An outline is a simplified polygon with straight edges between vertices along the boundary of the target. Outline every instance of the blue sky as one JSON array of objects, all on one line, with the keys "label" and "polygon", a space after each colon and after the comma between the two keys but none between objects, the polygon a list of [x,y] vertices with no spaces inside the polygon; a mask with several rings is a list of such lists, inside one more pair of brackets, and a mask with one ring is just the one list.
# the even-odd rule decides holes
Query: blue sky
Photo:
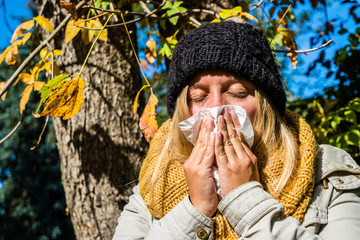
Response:
[{"label": "blue sky", "polygon": [[[303,63],[298,65],[297,70],[293,70],[289,61],[287,63],[288,67],[284,76],[289,78],[288,85],[292,93],[296,96],[307,98],[312,96],[317,93],[321,94],[324,88],[335,84],[337,82],[333,79],[325,79],[327,71],[320,68],[318,68],[309,76],[305,76],[304,74],[313,60],[316,59],[320,51],[308,53],[307,55],[302,54],[299,57]],[[28,0],[0,0],[0,4],[5,4],[7,14],[4,16],[3,8],[0,9],[0,51],[9,45],[12,33],[21,22],[21,20],[25,20],[31,18],[32,13],[30,9],[26,7]],[[341,1],[329,0],[328,3],[328,11],[329,19],[337,18],[348,19],[347,24],[351,27],[354,23],[348,14],[349,10],[343,7],[338,7]],[[329,47],[326,48],[326,55],[330,60],[335,52],[335,50],[344,45],[347,35],[334,35],[332,39],[334,40],[333,44]],[[309,33],[304,31],[296,37],[299,49],[310,49],[310,37],[315,33]],[[317,28],[324,22],[324,15],[321,11],[316,14],[311,14],[312,24],[310,27]],[[295,10],[296,15],[302,11],[308,11],[311,7],[300,4]],[[147,41],[146,37],[140,35],[138,41]],[[5,16],[11,28],[11,31],[7,26],[4,21]],[[157,71],[151,65],[149,71]],[[143,58],[143,53],[138,54]],[[153,74],[149,73],[147,75],[151,76]]]}]

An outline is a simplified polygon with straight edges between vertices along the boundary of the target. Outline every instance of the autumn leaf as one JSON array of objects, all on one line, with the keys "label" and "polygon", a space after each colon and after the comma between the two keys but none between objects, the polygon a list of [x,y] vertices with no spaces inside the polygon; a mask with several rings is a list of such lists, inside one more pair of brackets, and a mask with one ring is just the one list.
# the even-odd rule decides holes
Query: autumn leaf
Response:
[{"label": "autumn leaf", "polygon": [[32,84],[34,81],[35,80],[30,77],[32,77],[31,74],[27,73],[21,73],[18,75],[18,79],[25,83],[26,84]]},{"label": "autumn leaf", "polygon": [[52,93],[56,91],[64,84],[65,80],[69,78],[70,76],[67,74],[61,74],[56,77],[50,80],[41,88],[39,92],[40,94],[40,102],[38,107],[36,113],[38,112],[41,106],[49,97]]},{"label": "autumn leaf", "polygon": [[75,25],[75,21],[74,20],[70,20],[66,26],[65,33],[65,43],[67,43],[71,41],[79,32],[81,29]]},{"label": "autumn leaf", "polygon": [[38,22],[41,27],[50,31],[51,32],[53,32],[53,27],[48,18],[46,18],[42,16],[36,16],[38,17],[34,17],[33,19]]},{"label": "autumn leaf", "polygon": [[36,91],[40,91],[42,87],[43,85],[44,87],[45,83],[41,81],[35,81],[34,84],[34,90]]},{"label": "autumn leaf", "polygon": [[[5,86],[7,81],[4,81],[0,83],[0,90]],[[7,94],[7,90],[1,97],[1,98],[4,102]]]},{"label": "autumn leaf", "polygon": [[23,113],[23,109],[24,110],[27,103],[30,97],[30,95],[33,89],[33,84],[31,84],[27,86],[21,95],[22,97],[20,101],[20,113]]},{"label": "autumn leaf", "polygon": [[158,100],[156,96],[152,93],[147,104],[142,114],[139,124],[140,128],[144,134],[146,139],[148,142],[152,139],[156,132],[158,128],[158,125],[156,119],[155,120],[156,114],[156,108],[158,104]]},{"label": "autumn leaf", "polygon": [[258,20],[252,15],[246,12],[242,12],[241,15],[241,16],[246,18],[250,20],[252,20],[256,22],[258,22]]},{"label": "autumn leaf", "polygon": [[153,64],[155,61],[157,57],[157,52],[156,43],[149,35],[149,38],[146,44],[145,53],[145,57],[147,61],[151,64]]},{"label": "autumn leaf", "polygon": [[40,115],[43,116],[49,115],[55,117],[61,117],[65,120],[69,119],[76,114],[80,110],[81,106],[84,101],[83,94],[83,90],[86,86],[83,80],[79,76],[66,82],[51,95],[46,102],[44,109]]},{"label": "autumn leaf", "polygon": [[6,56],[5,57],[5,62],[9,65],[14,65],[16,63],[17,57],[19,53],[19,51],[17,45],[12,45],[7,52]]},{"label": "autumn leaf", "polygon": [[28,20],[30,21],[27,21],[19,25],[14,32],[12,37],[11,39],[11,43],[13,43],[18,37],[22,36],[24,31],[28,31],[29,30],[34,26],[34,21],[32,20]]},{"label": "autumn leaf", "polygon": [[138,92],[135,98],[133,108],[134,118],[136,117],[137,111],[137,107],[139,95],[140,95],[141,91],[147,87],[150,87],[150,85],[144,85]]},{"label": "autumn leaf", "polygon": [[66,9],[71,15],[75,21],[78,19],[76,7],[74,3],[67,3],[63,1],[61,1],[60,4],[61,7]]},{"label": "autumn leaf", "polygon": [[[96,20],[90,20],[86,22],[86,26],[90,28],[96,28],[101,29],[103,26],[100,21]],[[100,31],[98,30],[88,30],[88,38],[90,42],[93,38],[93,37],[98,35]],[[104,29],[100,36],[99,35],[99,39],[103,41],[107,41],[107,33],[108,35],[107,29]],[[84,30],[83,28],[82,30]]]}]

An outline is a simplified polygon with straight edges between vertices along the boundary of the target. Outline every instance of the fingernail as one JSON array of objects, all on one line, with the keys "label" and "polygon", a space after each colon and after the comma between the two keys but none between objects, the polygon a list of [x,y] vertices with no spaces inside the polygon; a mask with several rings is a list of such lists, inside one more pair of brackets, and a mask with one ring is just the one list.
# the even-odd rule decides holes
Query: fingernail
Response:
[{"label": "fingernail", "polygon": [[230,114],[232,118],[236,119],[237,118],[237,114],[233,111],[230,111]]},{"label": "fingernail", "polygon": [[225,124],[225,121],[223,116],[221,114],[218,118],[218,119],[221,123]]},{"label": "fingernail", "polygon": [[206,121],[207,125],[210,126],[211,126],[212,122],[212,120],[208,118]]},{"label": "fingernail", "polygon": [[229,113],[228,109],[225,109],[225,115],[229,115]]}]

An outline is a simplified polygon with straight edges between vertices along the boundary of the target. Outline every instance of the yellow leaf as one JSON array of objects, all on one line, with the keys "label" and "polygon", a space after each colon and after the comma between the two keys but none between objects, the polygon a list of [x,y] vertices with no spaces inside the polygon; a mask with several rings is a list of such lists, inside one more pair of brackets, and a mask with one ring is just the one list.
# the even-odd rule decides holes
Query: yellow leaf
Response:
[{"label": "yellow leaf", "polygon": [[252,15],[246,12],[242,12],[241,15],[242,16],[250,20],[252,20],[258,22],[257,18],[256,18]]},{"label": "yellow leaf", "polygon": [[158,128],[158,125],[156,119],[155,120],[156,114],[156,108],[158,104],[158,100],[156,96],[155,96],[152,92],[149,100],[141,116],[139,125],[144,134],[146,139],[148,142],[152,139],[156,132]]},{"label": "yellow leaf", "polygon": [[[98,29],[103,27],[103,26],[100,21],[94,20],[90,20],[86,22],[86,26],[90,28],[98,28]],[[93,37],[98,35],[100,31],[98,30],[88,30],[88,32],[89,36],[88,37],[90,42],[93,38]],[[107,29],[104,29],[104,30],[100,36],[99,35],[99,39],[103,41],[107,41]]]},{"label": "yellow leaf", "polygon": [[23,92],[21,96],[22,96],[21,100],[20,101],[20,113],[23,113],[23,109],[24,110],[27,103],[29,101],[30,95],[33,89],[33,84],[29,85],[28,85]]},{"label": "yellow leaf", "polygon": [[61,50],[55,49],[53,52],[54,56],[57,56],[61,55]]},{"label": "yellow leaf", "polygon": [[43,112],[39,115],[44,116],[49,115],[55,117],[63,117],[64,120],[68,119],[75,115],[79,111],[81,106],[84,101],[83,94],[83,90],[86,86],[84,82],[81,78],[78,77],[66,82],[55,92],[49,97],[46,103]]},{"label": "yellow leaf", "polygon": [[35,81],[34,84],[34,90],[36,91],[40,91],[40,90],[45,83],[40,81]]},{"label": "yellow leaf", "polygon": [[25,34],[21,40],[19,40],[19,45],[24,45],[28,40],[31,36],[32,34],[33,33],[29,32]]},{"label": "yellow leaf", "polygon": [[147,61],[151,64],[153,64],[154,63],[156,58],[157,58],[157,50],[156,43],[150,36],[146,44],[145,53],[145,57]]},{"label": "yellow leaf", "polygon": [[41,27],[50,31],[51,32],[53,32],[53,27],[48,18],[46,18],[42,16],[39,16],[32,18],[37,21]]},{"label": "yellow leaf", "polygon": [[31,74],[27,73],[20,73],[18,77],[20,80],[26,84],[32,84],[33,82],[33,80],[31,78]]},{"label": "yellow leaf", "polygon": [[89,30],[85,29],[81,29],[81,38],[84,44],[87,45],[90,43],[89,36]]},{"label": "yellow leaf", "polygon": [[10,45],[9,47],[8,47],[1,53],[0,58],[0,64],[1,64],[8,52],[11,47]]},{"label": "yellow leaf", "polygon": [[79,33],[80,29],[80,28],[76,26],[74,20],[70,20],[66,26],[65,33],[65,43],[68,43],[70,41]]},{"label": "yellow leaf", "polygon": [[[5,86],[7,81],[4,81],[0,83],[0,90]],[[1,97],[1,98],[4,102],[7,94],[7,90]]]},{"label": "yellow leaf", "polygon": [[15,41],[18,37],[22,36],[23,31],[27,31],[31,29],[34,25],[34,21],[32,20],[28,20],[30,21],[27,21],[19,25],[14,32],[11,40],[11,43]]},{"label": "yellow leaf", "polygon": [[19,51],[17,45],[11,45],[7,53],[5,58],[5,62],[9,65],[14,65],[16,63],[17,57],[19,53]]},{"label": "yellow leaf", "polygon": [[144,88],[149,87],[151,86],[149,85],[144,85],[138,92],[135,98],[133,108],[134,118],[135,118],[137,113],[137,109],[138,99],[141,92]]},{"label": "yellow leaf", "polygon": [[47,49],[45,46],[40,52],[40,56],[42,59],[46,59],[45,58],[47,54]]}]

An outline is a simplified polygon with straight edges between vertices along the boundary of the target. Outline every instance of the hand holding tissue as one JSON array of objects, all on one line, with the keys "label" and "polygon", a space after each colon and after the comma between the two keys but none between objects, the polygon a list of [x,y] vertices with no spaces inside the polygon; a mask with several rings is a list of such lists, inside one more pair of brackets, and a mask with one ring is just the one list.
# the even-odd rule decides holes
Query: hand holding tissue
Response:
[{"label": "hand holding tissue", "polygon": [[[222,113],[225,108],[229,110],[229,111],[233,110],[236,114],[238,118],[241,128],[236,130],[240,131],[244,137],[249,147],[251,147],[254,141],[254,133],[252,125],[250,120],[246,113],[246,110],[239,106],[231,105],[224,105],[218,107],[202,109],[195,114],[189,118],[179,123],[179,126],[183,133],[186,138],[187,138],[194,146],[197,140],[201,126],[202,120],[206,115],[211,115],[214,120],[214,128],[213,132],[217,132],[217,120],[218,116],[222,114]],[[221,188],[220,189],[219,177],[217,169],[214,166],[214,171],[213,175],[217,189],[217,192],[219,195]]]}]

